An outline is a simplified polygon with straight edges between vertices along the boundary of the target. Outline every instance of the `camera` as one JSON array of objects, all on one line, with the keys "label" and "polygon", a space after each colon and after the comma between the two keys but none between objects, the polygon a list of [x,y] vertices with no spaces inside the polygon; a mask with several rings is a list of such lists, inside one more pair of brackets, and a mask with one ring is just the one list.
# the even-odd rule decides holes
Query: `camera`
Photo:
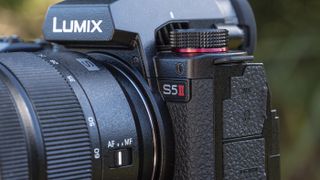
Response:
[{"label": "camera", "polygon": [[271,108],[271,99],[263,64],[253,62],[256,42],[256,26],[253,12],[247,0],[137,0],[133,1],[117,0],[66,0],[49,8],[43,28],[44,40],[26,42],[14,36],[0,39],[0,179],[5,180],[65,180],[69,179],[120,180],[130,179],[143,180],[236,180],[280,180],[279,121],[276,111]]}]

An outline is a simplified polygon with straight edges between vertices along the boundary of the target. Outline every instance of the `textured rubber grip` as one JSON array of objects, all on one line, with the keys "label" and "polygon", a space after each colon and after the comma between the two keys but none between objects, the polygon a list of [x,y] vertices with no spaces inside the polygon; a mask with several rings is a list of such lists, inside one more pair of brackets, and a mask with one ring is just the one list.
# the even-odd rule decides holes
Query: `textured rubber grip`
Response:
[{"label": "textured rubber grip", "polygon": [[237,179],[242,180],[266,180],[265,163],[265,142],[263,138],[259,139],[255,139],[236,142],[228,143],[224,145],[224,180],[233,180]]},{"label": "textured rubber grip", "polygon": [[48,179],[76,179],[91,178],[92,166],[92,156],[88,128],[80,105],[73,91],[65,78],[50,64],[43,59],[37,57],[33,54],[23,53],[19,53],[25,58],[14,58],[16,54],[10,54],[10,56],[2,56],[0,62],[12,71],[25,89],[30,99],[34,106],[42,132],[42,136],[46,152],[46,173]]},{"label": "textured rubber grip", "polygon": [[9,180],[28,179],[29,177],[28,157],[27,150],[27,146],[23,128],[20,122],[20,118],[17,113],[16,108],[9,92],[6,86],[0,80],[0,143],[0,162],[2,162],[0,165],[0,179],[5,180]]},{"label": "textured rubber grip", "polygon": [[263,136],[263,129],[267,119],[267,114],[268,90],[265,72],[264,71],[263,66],[255,65],[257,66],[248,66],[246,67],[242,76],[235,76],[230,78],[230,97],[223,101],[223,139],[224,143],[223,148],[223,153],[224,179],[228,180],[239,179],[243,179],[262,180],[267,179],[266,169],[265,146],[265,140]]},{"label": "textured rubber grip", "polygon": [[168,103],[170,113],[173,123],[173,127],[175,138],[175,169],[174,180],[198,180],[215,179],[215,150],[214,146],[215,138],[214,140],[213,101],[213,80],[209,79],[210,80],[193,80],[191,85],[192,89],[192,97],[189,103]]},{"label": "textured rubber grip", "polygon": [[224,138],[226,139],[258,135],[261,135],[262,133],[264,122],[267,118],[267,99],[268,91],[265,73],[262,66],[250,66],[245,69],[244,75],[240,76],[231,77],[231,95],[230,99],[224,100],[223,104],[223,108]]},{"label": "textured rubber grip", "polygon": [[266,128],[273,121],[270,115],[270,104],[266,76],[262,64],[236,64],[232,65],[227,64],[215,66],[212,79],[191,79],[191,100],[187,103],[177,103],[169,102],[168,106],[173,123],[175,143],[175,164],[174,179],[179,180],[223,180],[233,180],[237,179],[242,180],[265,180],[263,179],[276,180],[280,178],[276,171],[278,169],[269,167],[277,165],[278,161],[272,159],[269,157],[279,156],[277,151],[273,152],[268,150],[279,142],[273,141],[279,132],[274,127]]}]

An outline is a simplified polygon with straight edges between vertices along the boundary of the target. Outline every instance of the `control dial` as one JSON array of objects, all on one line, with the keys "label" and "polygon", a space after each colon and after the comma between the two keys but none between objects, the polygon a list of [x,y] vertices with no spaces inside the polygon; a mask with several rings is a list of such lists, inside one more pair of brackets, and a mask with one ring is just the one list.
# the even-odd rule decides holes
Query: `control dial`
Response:
[{"label": "control dial", "polygon": [[228,51],[228,31],[224,29],[179,29],[170,32],[170,45],[173,51],[181,53],[220,53]]}]

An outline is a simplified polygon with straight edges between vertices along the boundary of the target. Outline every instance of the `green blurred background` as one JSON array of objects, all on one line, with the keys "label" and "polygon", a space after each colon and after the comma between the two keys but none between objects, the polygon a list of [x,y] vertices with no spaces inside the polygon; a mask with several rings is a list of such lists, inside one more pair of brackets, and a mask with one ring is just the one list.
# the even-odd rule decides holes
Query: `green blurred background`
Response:
[{"label": "green blurred background", "polygon": [[[259,41],[256,53],[257,61],[265,63],[272,91],[274,107],[278,109],[281,119],[281,168],[283,180],[320,180],[320,44],[320,1],[318,0],[251,0],[252,5],[256,15],[259,34]],[[58,0],[0,0],[0,35],[16,34],[26,39],[32,39],[41,36],[41,26],[47,7]]]}]

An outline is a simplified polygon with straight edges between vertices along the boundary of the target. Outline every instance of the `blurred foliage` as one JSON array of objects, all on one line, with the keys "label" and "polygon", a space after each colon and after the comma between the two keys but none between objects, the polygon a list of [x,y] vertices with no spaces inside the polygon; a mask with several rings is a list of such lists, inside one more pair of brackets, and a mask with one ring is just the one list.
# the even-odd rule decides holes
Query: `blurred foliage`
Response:
[{"label": "blurred foliage", "polygon": [[[250,0],[253,6],[255,12],[258,25],[259,41],[256,53],[257,61],[265,63],[272,92],[274,107],[278,109],[281,119],[281,154],[282,180],[320,180],[320,174],[320,77],[320,41],[320,0]],[[0,0],[0,35],[17,34],[26,39],[32,39],[41,36],[41,26],[47,7],[59,0]]]},{"label": "blurred foliage", "polygon": [[2,0],[0,1],[0,5],[1,7],[13,9],[19,7],[19,5],[24,1],[22,0],[12,0],[8,1]]},{"label": "blurred foliage", "polygon": [[32,39],[41,35],[41,25],[45,16],[48,5],[55,3],[53,2],[58,2],[58,0],[0,0],[0,35],[16,34],[27,39]]},{"label": "blurred foliage", "polygon": [[320,47],[318,44],[320,41],[320,37],[319,33],[320,29],[320,0],[270,0],[266,1],[256,0],[251,0],[258,24],[259,41],[256,56],[258,60],[265,63],[272,92],[274,107],[278,109],[281,117],[281,135],[282,175],[283,179],[298,180],[313,180],[320,179],[320,98]]}]

